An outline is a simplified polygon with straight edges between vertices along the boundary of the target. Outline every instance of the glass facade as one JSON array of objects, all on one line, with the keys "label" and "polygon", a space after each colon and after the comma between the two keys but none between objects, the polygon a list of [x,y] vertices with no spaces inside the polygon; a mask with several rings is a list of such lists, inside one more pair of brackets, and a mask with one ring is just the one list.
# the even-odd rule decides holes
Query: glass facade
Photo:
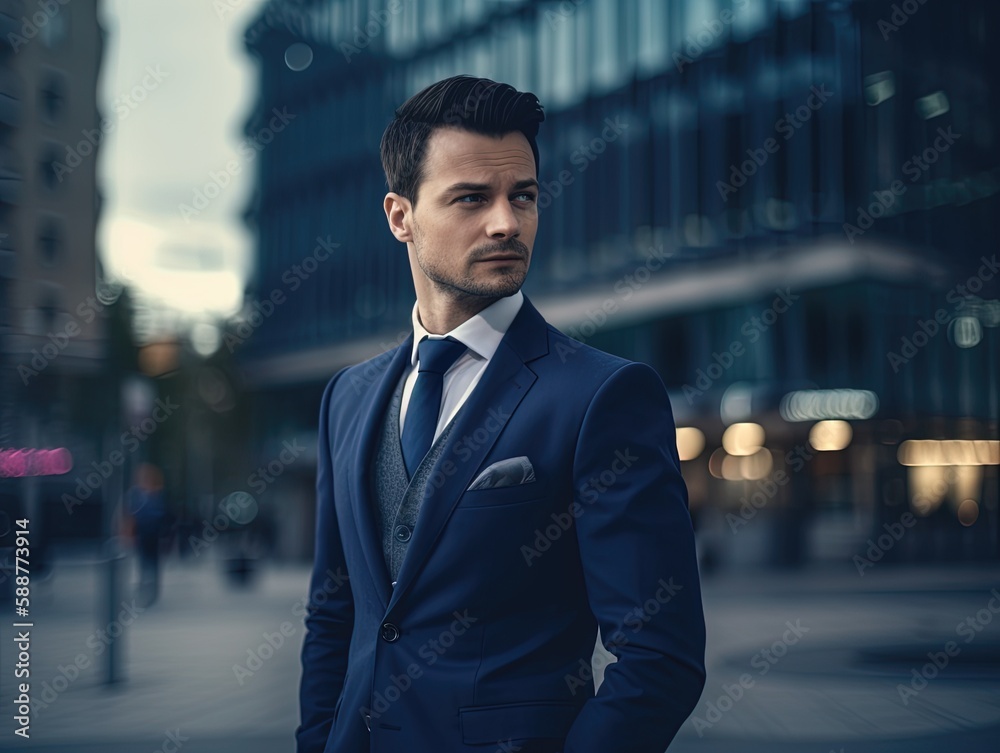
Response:
[{"label": "glass facade", "polygon": [[[281,147],[263,151],[256,200],[249,213],[259,230],[258,299],[279,286],[322,237],[340,244],[338,253],[281,308],[242,354],[251,379],[258,364],[276,364],[277,378],[259,388],[311,425],[316,404],[303,401],[301,385],[314,392],[341,366],[350,343],[389,343],[408,325],[414,291],[404,251],[386,229],[378,142],[394,106],[433,81],[458,73],[486,76],[538,94],[547,114],[540,133],[540,225],[526,292],[538,304],[576,313],[552,324],[597,347],[655,365],[670,390],[678,420],[705,433],[708,448],[689,470],[705,474],[705,490],[691,505],[724,505],[739,489],[713,473],[707,458],[727,427],[722,415],[728,389],[749,389],[755,396],[746,420],[774,422],[781,394],[800,389],[872,390],[879,398],[879,415],[855,425],[855,450],[836,453],[870,514],[886,502],[865,459],[885,438],[995,436],[998,407],[996,385],[998,302],[996,279],[957,292],[995,251],[1000,148],[992,123],[997,122],[997,54],[987,35],[1000,19],[995,4],[977,4],[961,15],[929,3],[907,21],[906,35],[886,29],[884,3],[798,0],[587,0],[559,2],[405,0],[395,3],[326,0],[294,7],[310,15],[315,62],[306,72],[291,72],[281,63],[283,48],[299,38],[265,11],[248,34],[248,46],[262,60],[260,115],[283,105],[298,116]],[[980,489],[981,527],[998,532],[995,465]],[[808,426],[778,424],[770,450],[776,458],[805,437]],[[611,298],[626,313],[589,333],[586,313]],[[744,349],[705,389],[692,389],[728,347]],[[947,314],[912,358],[906,349],[942,308]],[[312,369],[280,368],[291,354],[310,354]],[[825,488],[826,460],[812,467],[812,489]],[[904,478],[907,470],[894,462],[884,473]]]}]

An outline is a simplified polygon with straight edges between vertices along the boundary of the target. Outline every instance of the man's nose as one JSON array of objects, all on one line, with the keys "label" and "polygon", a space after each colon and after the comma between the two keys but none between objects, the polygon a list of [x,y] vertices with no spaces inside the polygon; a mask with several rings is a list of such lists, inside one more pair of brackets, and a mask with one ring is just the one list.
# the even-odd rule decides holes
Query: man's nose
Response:
[{"label": "man's nose", "polygon": [[509,202],[503,201],[497,203],[495,207],[491,210],[487,231],[491,238],[502,238],[519,236],[520,228],[519,220]]}]

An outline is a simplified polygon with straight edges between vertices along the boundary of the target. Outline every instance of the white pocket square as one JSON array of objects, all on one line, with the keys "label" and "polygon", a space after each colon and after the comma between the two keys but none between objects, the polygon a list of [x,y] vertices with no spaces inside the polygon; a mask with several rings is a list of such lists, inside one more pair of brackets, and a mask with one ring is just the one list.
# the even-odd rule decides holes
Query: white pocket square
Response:
[{"label": "white pocket square", "polygon": [[495,462],[482,471],[470,485],[467,491],[523,484],[536,481],[533,467],[527,456],[519,456]]}]

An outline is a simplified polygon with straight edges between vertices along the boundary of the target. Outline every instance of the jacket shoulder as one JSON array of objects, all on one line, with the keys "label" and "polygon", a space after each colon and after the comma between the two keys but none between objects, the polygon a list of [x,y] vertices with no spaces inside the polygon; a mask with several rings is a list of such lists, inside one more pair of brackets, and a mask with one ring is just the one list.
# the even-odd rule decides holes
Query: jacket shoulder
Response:
[{"label": "jacket shoulder", "polygon": [[547,322],[547,332],[549,348],[548,358],[569,371],[587,375],[601,382],[616,371],[627,365],[640,363],[601,350],[568,336]]},{"label": "jacket shoulder", "polygon": [[335,383],[340,385],[340,389],[349,389],[355,400],[368,390],[375,386],[388,368],[402,344],[395,347],[387,349],[364,361],[344,367],[333,376],[328,383],[326,389],[332,393]]}]

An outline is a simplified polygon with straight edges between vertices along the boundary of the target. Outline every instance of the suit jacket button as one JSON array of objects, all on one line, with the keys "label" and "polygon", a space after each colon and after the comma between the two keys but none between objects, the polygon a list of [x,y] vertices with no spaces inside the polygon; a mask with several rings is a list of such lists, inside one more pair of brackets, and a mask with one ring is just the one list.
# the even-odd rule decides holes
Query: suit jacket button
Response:
[{"label": "suit jacket button", "polygon": [[407,542],[411,536],[411,532],[410,528],[404,525],[400,525],[396,527],[394,532],[396,539],[402,542]]},{"label": "suit jacket button", "polygon": [[388,642],[394,642],[398,640],[400,636],[400,632],[397,626],[392,623],[386,623],[381,626],[381,637]]}]

